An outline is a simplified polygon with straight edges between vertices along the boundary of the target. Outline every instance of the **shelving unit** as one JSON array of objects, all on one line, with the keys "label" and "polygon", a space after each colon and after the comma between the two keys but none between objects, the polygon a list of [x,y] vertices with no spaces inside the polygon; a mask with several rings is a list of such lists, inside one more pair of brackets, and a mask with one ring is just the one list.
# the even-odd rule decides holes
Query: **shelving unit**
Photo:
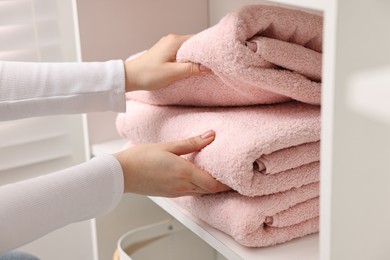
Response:
[{"label": "shelving unit", "polygon": [[[319,259],[323,260],[336,259],[389,259],[390,249],[387,244],[390,239],[390,224],[388,220],[390,209],[388,202],[390,195],[390,166],[387,159],[390,152],[389,101],[390,45],[389,16],[390,2],[379,0],[345,0],[341,1],[335,0],[273,0],[265,3],[288,6],[324,14],[324,48],[323,59],[321,157],[321,234],[312,235],[272,247],[264,248],[248,248],[241,246],[228,236],[196,218],[169,199],[156,197],[149,197],[158,207],[163,209],[228,259],[263,260],[304,259]],[[264,3],[259,0],[208,0],[209,23],[210,27],[228,12],[242,5]],[[120,141],[113,141],[109,146],[114,150],[120,146]],[[366,221],[373,218],[380,225]],[[96,148],[101,150],[101,144]]]},{"label": "shelving unit", "polygon": [[[222,255],[229,259],[242,260],[242,259],[249,260],[255,259],[266,260],[283,260],[287,259],[291,260],[310,259],[318,259],[319,253],[319,235],[315,234],[302,238],[296,239],[280,245],[264,248],[250,248],[242,246],[233,240],[234,239],[222,232],[210,226],[206,223],[196,218],[171,200],[166,198],[156,197],[148,197],[155,203],[163,209],[202,239]],[[316,12],[322,12],[326,6],[323,0],[312,1],[286,0],[267,1],[269,2],[254,0],[228,1],[223,0],[217,0],[213,1],[209,1],[210,8],[209,13],[211,23],[218,20],[228,12],[236,9],[243,5],[260,3],[283,5],[288,5],[294,8],[303,8],[306,10],[310,9]],[[94,145],[92,149],[93,154],[97,155],[103,152],[114,152],[122,148],[126,141],[124,140],[115,140]]]}]

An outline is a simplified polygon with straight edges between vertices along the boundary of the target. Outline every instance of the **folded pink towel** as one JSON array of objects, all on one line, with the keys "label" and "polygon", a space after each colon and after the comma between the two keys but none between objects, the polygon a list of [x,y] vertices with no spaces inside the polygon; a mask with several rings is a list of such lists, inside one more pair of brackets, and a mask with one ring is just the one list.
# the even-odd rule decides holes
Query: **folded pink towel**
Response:
[{"label": "folded pink towel", "polygon": [[[127,101],[127,113],[118,115],[117,122],[117,128],[120,135],[129,140],[130,144],[176,140],[200,134],[210,129],[214,129],[216,133],[215,141],[203,149],[186,157],[198,166],[211,174],[217,179],[244,195],[251,196],[270,194],[319,181],[319,152],[320,126],[320,107],[294,102],[280,104],[245,107],[223,108],[202,108],[171,106],[154,106],[135,101]],[[281,166],[276,166],[281,162]],[[269,172],[272,174],[263,174]]]},{"label": "folded pink towel", "polygon": [[322,17],[304,12],[271,6],[256,5],[245,7],[233,13],[228,14],[216,25],[197,34],[184,43],[177,54],[177,61],[190,61],[203,64],[213,70],[214,74],[189,78],[176,82],[169,88],[151,92],[140,91],[127,94],[129,98],[147,103],[165,105],[169,104],[207,106],[236,106],[277,103],[287,101],[292,99],[311,104],[320,104],[321,86],[322,34]]},{"label": "folded pink towel", "polygon": [[313,233],[318,232],[319,228],[319,183],[314,183],[295,189],[266,196],[254,197],[249,197],[243,196],[235,192],[226,192],[217,194],[195,197],[184,197],[172,199],[177,203],[192,214],[207,223],[231,236],[238,242],[243,245],[251,247],[260,247],[273,245]]}]

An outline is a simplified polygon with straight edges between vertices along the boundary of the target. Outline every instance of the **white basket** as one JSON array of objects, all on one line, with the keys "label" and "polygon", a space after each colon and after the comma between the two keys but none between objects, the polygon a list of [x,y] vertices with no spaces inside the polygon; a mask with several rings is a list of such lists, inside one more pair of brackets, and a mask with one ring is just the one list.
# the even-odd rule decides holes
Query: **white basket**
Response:
[{"label": "white basket", "polygon": [[[195,257],[195,259],[200,259],[195,256],[198,252],[199,246],[193,243],[192,233],[176,220],[165,220],[160,222],[135,229],[128,232],[121,236],[117,244],[118,260],[136,260],[157,259],[161,260],[188,259]],[[195,246],[189,248],[188,244]]]}]

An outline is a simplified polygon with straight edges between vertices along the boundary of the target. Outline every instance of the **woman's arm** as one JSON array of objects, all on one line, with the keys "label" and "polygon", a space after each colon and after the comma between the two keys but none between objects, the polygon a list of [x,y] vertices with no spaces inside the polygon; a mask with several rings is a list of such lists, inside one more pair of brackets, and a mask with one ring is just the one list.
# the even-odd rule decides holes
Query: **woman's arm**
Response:
[{"label": "woman's arm", "polygon": [[42,63],[20,62],[0,62],[0,120],[6,120],[45,115],[81,113],[95,111],[116,111],[121,112],[125,111],[125,80],[124,63],[120,60],[115,61],[82,63]]},{"label": "woman's arm", "polygon": [[103,155],[95,158],[85,163],[57,172],[12,184],[5,185],[0,187],[0,254],[16,248],[34,240],[54,230],[74,222],[90,219],[108,212],[118,204],[124,190],[124,181],[121,165],[112,155]]},{"label": "woman's arm", "polygon": [[191,36],[168,35],[164,37],[147,51],[135,59],[124,62],[119,60],[103,62],[43,63],[23,62],[8,62],[0,61],[0,121],[38,116],[60,114],[68,114],[105,111],[125,112],[125,92],[137,90],[154,90],[165,87],[174,81],[190,76],[211,72],[199,64],[189,63],[175,63],[176,53],[182,43]]}]

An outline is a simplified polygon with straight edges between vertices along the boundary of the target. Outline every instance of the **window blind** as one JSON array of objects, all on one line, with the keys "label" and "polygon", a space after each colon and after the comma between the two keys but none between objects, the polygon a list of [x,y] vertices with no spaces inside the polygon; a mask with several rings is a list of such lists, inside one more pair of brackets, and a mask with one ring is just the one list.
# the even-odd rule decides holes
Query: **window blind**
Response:
[{"label": "window blind", "polygon": [[[83,130],[84,124],[82,116],[57,116],[34,118],[4,122],[0,122],[0,185],[54,171],[84,161],[86,157],[85,135]],[[66,61],[77,61],[79,56],[77,38],[77,30],[75,26],[74,4],[72,0],[0,0],[0,60],[5,61],[57,62]]]},{"label": "window blind", "polygon": [[0,2],[0,33],[1,37],[0,46],[0,60],[33,61],[59,61],[63,60],[61,48],[61,37],[59,25],[59,17],[58,8],[55,1],[41,0],[4,0]]}]

